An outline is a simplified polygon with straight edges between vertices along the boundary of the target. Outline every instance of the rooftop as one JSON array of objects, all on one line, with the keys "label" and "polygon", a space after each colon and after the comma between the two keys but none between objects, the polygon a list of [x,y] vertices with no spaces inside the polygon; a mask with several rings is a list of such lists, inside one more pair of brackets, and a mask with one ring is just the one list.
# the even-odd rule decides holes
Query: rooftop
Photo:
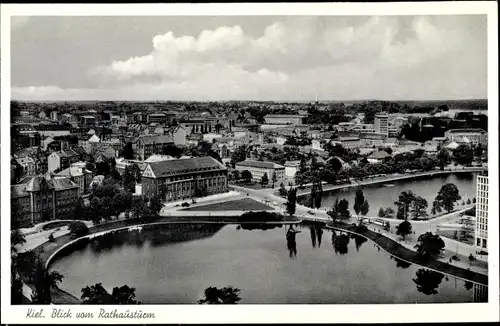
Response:
[{"label": "rooftop", "polygon": [[202,157],[179,159],[156,162],[151,162],[147,164],[152,170],[156,178],[166,177],[172,175],[176,175],[190,173],[194,173],[208,171],[213,171],[228,170],[224,165],[213,158],[209,156],[204,156],[206,157]]},{"label": "rooftop", "polygon": [[243,166],[253,167],[270,169],[283,168],[284,168],[284,166],[277,164],[273,162],[260,161],[250,160],[247,160],[243,161],[236,163],[236,165]]},{"label": "rooftop", "polygon": [[480,128],[465,128],[463,129],[451,129],[446,132],[450,133],[486,133],[486,131]]}]

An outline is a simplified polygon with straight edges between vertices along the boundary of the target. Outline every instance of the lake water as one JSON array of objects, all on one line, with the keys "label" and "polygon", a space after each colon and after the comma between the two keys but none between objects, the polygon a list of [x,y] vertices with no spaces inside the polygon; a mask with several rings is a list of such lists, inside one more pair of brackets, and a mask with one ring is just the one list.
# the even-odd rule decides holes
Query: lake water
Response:
[{"label": "lake water", "polygon": [[[390,187],[385,187],[383,183],[364,186],[361,187],[365,197],[369,202],[370,208],[367,216],[377,216],[380,208],[392,207],[396,213],[397,207],[393,204],[398,198],[401,192],[411,190],[415,195],[420,196],[426,199],[428,203],[428,212],[430,213],[434,199],[442,186],[447,183],[452,183],[456,185],[463,200],[472,199],[476,196],[476,173],[458,173],[456,174],[439,175],[430,177],[422,177],[390,182],[394,186]],[[354,187],[336,191],[326,192],[323,195],[322,208],[331,208],[337,198],[340,200],[344,198],[348,200],[351,212],[354,213],[353,207],[356,190],[360,187]],[[309,201],[309,195],[299,197],[299,202],[308,205]],[[459,208],[462,203],[462,199],[457,203]]]},{"label": "lake water", "polygon": [[298,225],[295,245],[287,240],[285,227],[263,230],[238,230],[236,225],[192,224],[173,224],[106,236],[81,246],[68,256],[62,257],[52,264],[51,270],[57,270],[63,274],[64,278],[61,288],[79,297],[83,287],[100,282],[111,292],[113,287],[126,284],[136,288],[137,299],[146,304],[194,304],[203,297],[204,289],[211,286],[222,287],[230,285],[240,289],[241,304],[259,304],[264,303],[281,304],[320,303],[325,304],[428,303],[475,302],[486,298],[474,298],[475,285],[396,260],[381,250],[377,249],[372,242],[357,238],[349,238],[349,243],[345,244],[346,236],[315,226]]}]

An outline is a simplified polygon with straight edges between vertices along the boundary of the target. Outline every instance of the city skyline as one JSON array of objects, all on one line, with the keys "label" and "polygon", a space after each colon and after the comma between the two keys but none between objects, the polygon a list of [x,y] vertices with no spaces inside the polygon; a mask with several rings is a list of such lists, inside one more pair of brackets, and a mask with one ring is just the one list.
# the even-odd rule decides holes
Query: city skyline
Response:
[{"label": "city skyline", "polygon": [[319,101],[348,101],[377,99],[390,101],[407,100],[487,99],[487,78],[486,15],[464,15],[459,16],[286,16],[118,17],[13,17],[11,24],[12,99],[28,101],[83,101],[103,100],[126,101],[242,101],[313,102],[318,95]]}]

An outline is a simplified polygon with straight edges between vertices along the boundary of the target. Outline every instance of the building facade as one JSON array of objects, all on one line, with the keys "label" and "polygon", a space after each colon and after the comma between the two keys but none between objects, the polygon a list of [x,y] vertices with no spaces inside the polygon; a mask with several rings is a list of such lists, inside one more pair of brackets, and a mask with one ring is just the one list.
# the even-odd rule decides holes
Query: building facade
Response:
[{"label": "building facade", "polygon": [[488,136],[486,131],[482,129],[468,128],[470,129],[451,129],[445,132],[446,139],[450,141],[454,141],[458,143],[462,143],[466,142],[471,144],[475,146],[479,145],[486,146],[488,145]]},{"label": "building facade", "polygon": [[303,124],[304,120],[307,116],[299,115],[267,115],[264,117],[266,124],[285,124],[298,125]]},{"label": "building facade", "polygon": [[388,121],[389,117],[387,113],[377,113],[376,115],[375,113],[374,121],[375,133],[383,134],[388,135]]},{"label": "building facade", "polygon": [[228,187],[227,178],[227,168],[221,163],[210,156],[202,157],[178,159],[148,163],[142,175],[142,194],[150,198],[156,196],[160,196],[162,200],[168,202],[212,195],[227,192]]},{"label": "building facade", "polygon": [[72,219],[74,215],[74,207],[79,198],[78,194],[79,192],[78,185],[66,178],[53,178],[49,175],[44,176],[38,175],[24,179],[20,184],[11,185],[11,203],[12,211],[11,218],[12,228],[26,227],[44,221],[59,219]]},{"label": "building facade", "polygon": [[475,235],[475,244],[477,250],[487,251],[487,242],[488,234],[487,230],[488,220],[488,176],[478,175],[477,177],[476,200],[476,212]]},{"label": "building facade", "polygon": [[277,181],[285,179],[285,167],[281,165],[271,162],[258,161],[250,160],[245,160],[235,164],[235,169],[239,171],[243,171],[247,170],[252,173],[252,180],[259,182],[264,175],[267,174],[269,180],[272,180],[273,173],[276,173]]},{"label": "building facade", "polygon": [[171,136],[167,135],[161,136],[142,136],[137,138],[135,142],[135,150],[139,160],[145,160],[150,156],[154,154],[161,154],[165,146],[170,145],[174,145],[174,142]]}]

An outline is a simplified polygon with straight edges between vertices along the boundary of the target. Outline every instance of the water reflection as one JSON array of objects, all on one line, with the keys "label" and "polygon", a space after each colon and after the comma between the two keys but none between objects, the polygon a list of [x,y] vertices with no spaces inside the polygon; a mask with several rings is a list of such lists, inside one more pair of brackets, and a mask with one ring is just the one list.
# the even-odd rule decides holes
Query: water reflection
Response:
[{"label": "water reflection", "polygon": [[246,224],[244,223],[240,225],[241,228],[245,230],[267,230],[277,228],[281,228],[282,226],[282,224],[268,224],[264,223],[260,224],[250,223]]},{"label": "water reflection", "polygon": [[296,234],[301,232],[302,231],[295,230],[291,224],[286,234],[287,246],[287,247],[289,251],[289,255],[291,259],[296,259],[297,252],[296,235]]},{"label": "water reflection", "polygon": [[120,247],[126,244],[132,244],[141,247],[147,242],[152,246],[161,246],[173,243],[183,242],[206,238],[212,236],[222,228],[225,224],[168,224],[129,231],[127,230],[112,232],[90,240],[90,247],[93,252],[97,253],[111,250],[113,248]]},{"label": "water reflection", "polygon": [[334,233],[332,233],[332,243],[335,253],[338,254],[343,255],[348,253],[348,245],[350,241],[350,240],[349,236],[342,234],[338,235],[338,236]]},{"label": "water reflection", "polygon": [[400,268],[405,269],[409,268],[412,264],[396,257],[394,256],[390,256],[390,258],[395,260],[396,264],[397,267]]},{"label": "water reflection", "polygon": [[351,237],[351,239],[354,239],[355,243],[356,250],[359,251],[359,249],[363,243],[367,242],[367,239],[361,236],[354,234],[352,234]]},{"label": "water reflection", "polygon": [[412,280],[417,286],[418,291],[427,295],[434,295],[438,293],[437,289],[438,289],[444,277],[445,276],[441,273],[430,270],[424,269],[419,269],[416,273],[416,278]]},{"label": "water reflection", "polygon": [[316,248],[316,244],[320,249],[321,245],[323,232],[323,228],[321,226],[317,225],[309,225],[310,234],[311,238],[312,247],[315,248]]}]

